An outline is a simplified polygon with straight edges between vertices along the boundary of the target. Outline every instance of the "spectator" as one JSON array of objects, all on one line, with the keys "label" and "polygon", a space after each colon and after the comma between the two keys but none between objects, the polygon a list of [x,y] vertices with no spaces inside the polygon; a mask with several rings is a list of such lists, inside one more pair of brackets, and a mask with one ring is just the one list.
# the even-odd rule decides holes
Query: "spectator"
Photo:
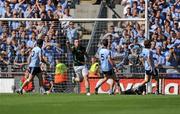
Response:
[{"label": "spectator", "polygon": [[53,0],[47,0],[46,9],[46,11],[50,11],[49,10],[53,12],[54,12],[56,8],[55,7],[52,1]]},{"label": "spectator", "polygon": [[121,65],[127,64],[127,58],[128,60],[127,56],[128,58],[128,53],[126,53],[124,48],[122,46],[118,45],[116,48],[117,51],[113,54],[112,53],[112,57],[115,61],[119,61],[117,62],[119,67]]},{"label": "spectator", "polygon": [[6,17],[6,13],[8,12],[9,14],[10,10],[7,10],[11,8],[10,7],[9,3],[5,1],[3,5],[3,2],[2,5],[0,7],[0,16],[1,18]]},{"label": "spectator", "polygon": [[154,55],[156,52],[156,42],[155,41],[151,41],[151,48],[150,48]]},{"label": "spectator", "polygon": [[5,65],[6,66],[10,63],[7,62],[7,58],[6,55],[7,55],[5,51],[1,51],[0,56],[0,62],[1,70],[4,71],[5,71],[5,67],[6,69]]},{"label": "spectator", "polygon": [[99,77],[100,76],[99,63],[98,64],[97,59],[94,55],[91,59],[91,66],[89,72],[89,77]]},{"label": "spectator", "polygon": [[63,16],[63,12],[64,12],[60,3],[59,5],[58,3],[57,8],[54,13],[56,15],[60,18],[64,17]]},{"label": "spectator", "polygon": [[28,48],[33,48],[35,46],[36,42],[36,33],[34,32],[33,31],[28,41],[27,40],[27,44],[26,44]]},{"label": "spectator", "polygon": [[12,16],[11,11],[11,7],[9,6],[7,6],[5,10],[7,11],[4,13],[4,17],[7,18],[11,18]]},{"label": "spectator", "polygon": [[[166,66],[171,66],[175,67],[179,65],[178,61],[180,60],[178,60],[179,58],[177,55],[176,49],[172,46],[174,45],[172,45],[169,47],[169,51],[165,54],[166,58]],[[167,69],[167,71],[165,72],[170,73],[178,73],[177,70],[173,69]]]},{"label": "spectator", "polygon": [[[29,82],[26,86],[23,87],[23,93],[32,92],[33,92],[34,88],[34,82],[33,81]],[[24,83],[27,78],[28,80],[29,75],[29,71],[26,69],[24,73],[24,74],[23,78],[22,76],[19,83],[19,87],[21,87],[23,83]]]},{"label": "spectator", "polygon": [[131,8],[129,6],[127,9],[127,13],[125,14],[125,18],[131,18],[132,17]]},{"label": "spectator", "polygon": [[[63,13],[62,18],[66,19],[71,18],[73,17],[70,15],[70,9],[66,8],[64,11],[64,15]],[[70,21],[62,21],[61,24],[62,24],[62,28],[67,28],[69,24]]]},{"label": "spectator", "polygon": [[28,50],[25,44],[25,42],[22,42],[22,43],[19,48],[20,48],[16,53],[16,55],[14,61],[14,65],[18,65],[20,67],[18,68],[23,68],[23,66],[28,64],[27,61],[28,57],[27,59],[27,55],[28,55],[30,50]]},{"label": "spectator", "polygon": [[70,22],[68,27],[67,30],[67,34],[66,32],[67,39],[70,43],[72,45],[74,41],[74,40],[78,38],[78,32],[77,27],[76,29],[73,22]]},{"label": "spectator", "polygon": [[44,48],[43,53],[44,55],[47,59],[47,64],[48,62],[50,66],[49,67],[51,70],[53,70],[51,69],[55,67],[55,61],[54,56],[55,58],[55,53],[52,45],[50,44],[46,44],[46,46]]},{"label": "spectator", "polygon": [[35,15],[33,14],[35,9],[35,8],[36,7],[30,4],[28,4],[26,10],[24,12],[24,17],[27,18],[31,18]]},{"label": "spectator", "polygon": [[54,92],[54,87],[53,80],[51,76],[52,75],[47,75],[45,72],[43,75],[43,87],[45,90],[46,94],[49,94]]},{"label": "spectator", "polygon": [[161,47],[157,47],[156,50],[156,54],[153,55],[153,58],[155,63],[155,67],[159,69],[159,72],[162,72],[160,73],[165,72],[165,70],[161,67],[166,64],[166,60],[165,56],[162,55],[162,50],[161,52],[162,48]]},{"label": "spectator", "polygon": [[137,65],[141,65],[141,62],[139,57],[140,51],[140,50],[142,47],[140,45],[136,44],[137,45],[132,45],[131,48],[131,55],[130,53],[128,57],[129,61],[129,65],[136,66]]},{"label": "spectator", "polygon": [[68,79],[67,74],[67,69],[68,69],[66,65],[60,61],[63,61],[61,60],[57,60],[56,68],[55,73],[54,81],[55,85],[55,92],[64,92],[67,87],[67,83]]},{"label": "spectator", "polygon": [[145,14],[145,1],[144,0],[140,0],[139,3],[140,4],[136,7],[139,9],[139,13],[141,14]]}]

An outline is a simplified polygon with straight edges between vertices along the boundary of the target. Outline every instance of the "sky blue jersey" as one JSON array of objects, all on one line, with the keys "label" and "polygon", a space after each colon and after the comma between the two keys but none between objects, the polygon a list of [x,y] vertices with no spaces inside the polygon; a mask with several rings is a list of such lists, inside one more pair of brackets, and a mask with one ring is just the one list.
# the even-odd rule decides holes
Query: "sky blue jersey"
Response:
[{"label": "sky blue jersey", "polygon": [[40,60],[39,55],[41,58],[41,48],[40,48],[36,46],[36,48],[35,46],[32,50],[30,61],[29,67],[40,67]]},{"label": "sky blue jersey", "polygon": [[111,51],[107,49],[103,48],[101,49],[100,49],[99,53],[99,57],[101,65],[101,70],[104,71],[110,71],[112,68],[112,66],[109,61],[108,58],[111,57]]},{"label": "sky blue jersey", "polygon": [[[142,51],[141,55],[140,53],[141,58],[142,56],[144,60],[144,64],[145,70],[151,70],[151,66],[153,69],[155,67],[153,57],[153,52],[149,49],[144,48]],[[150,58],[152,62],[152,67],[148,62],[148,58]]]}]

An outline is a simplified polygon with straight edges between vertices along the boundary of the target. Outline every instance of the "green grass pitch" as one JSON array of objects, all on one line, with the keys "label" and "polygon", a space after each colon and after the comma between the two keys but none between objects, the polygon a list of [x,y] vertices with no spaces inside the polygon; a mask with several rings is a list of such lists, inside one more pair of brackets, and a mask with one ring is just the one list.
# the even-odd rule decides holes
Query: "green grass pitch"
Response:
[{"label": "green grass pitch", "polygon": [[82,94],[53,94],[49,95],[31,94],[20,95],[14,94],[0,94],[0,114],[180,114],[180,96],[173,96],[153,95],[139,96],[133,95],[129,96],[125,95],[118,95],[112,96],[104,94],[87,96]]}]

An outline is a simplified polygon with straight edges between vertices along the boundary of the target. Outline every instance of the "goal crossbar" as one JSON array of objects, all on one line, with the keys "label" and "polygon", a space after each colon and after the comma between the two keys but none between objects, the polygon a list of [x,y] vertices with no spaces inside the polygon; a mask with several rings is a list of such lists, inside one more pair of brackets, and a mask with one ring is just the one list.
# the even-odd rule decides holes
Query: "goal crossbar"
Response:
[{"label": "goal crossbar", "polygon": [[146,19],[144,18],[67,18],[53,19],[48,19],[34,18],[0,18],[0,21],[89,21],[87,22],[94,21],[146,21]]}]

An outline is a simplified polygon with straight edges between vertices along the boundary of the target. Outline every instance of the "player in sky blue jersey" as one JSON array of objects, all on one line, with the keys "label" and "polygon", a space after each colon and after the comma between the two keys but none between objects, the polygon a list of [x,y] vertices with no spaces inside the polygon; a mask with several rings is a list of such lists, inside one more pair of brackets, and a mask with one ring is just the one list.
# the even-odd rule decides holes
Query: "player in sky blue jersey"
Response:
[{"label": "player in sky blue jersey", "polygon": [[23,94],[22,88],[25,86],[34,79],[35,76],[37,76],[39,80],[40,89],[40,93],[44,94],[45,92],[44,88],[43,87],[43,80],[40,66],[42,62],[44,62],[42,55],[42,51],[41,48],[43,44],[43,40],[42,39],[38,39],[37,42],[37,46],[33,48],[28,59],[29,67],[29,76],[27,80],[23,83],[21,87],[17,92],[17,93],[22,94]]},{"label": "player in sky blue jersey", "polygon": [[[101,81],[96,87],[95,90],[95,94],[98,94],[98,91],[99,87],[109,79],[113,79],[117,84],[119,88],[119,91],[121,91],[120,88],[119,81],[116,76],[114,72],[114,70],[118,71],[117,70],[113,61],[111,57],[111,52],[108,48],[107,50],[108,44],[108,39],[104,39],[103,42],[102,41],[104,47],[99,51],[99,57],[101,66],[100,66],[102,73],[104,77]],[[110,95],[114,94],[113,90],[113,86],[114,84],[113,82],[110,86]]]},{"label": "player in sky blue jersey", "polygon": [[144,90],[143,94],[145,94],[146,89],[145,84],[149,82],[151,80],[152,76],[156,75],[157,73],[157,71],[156,71],[154,62],[153,57],[153,53],[151,49],[150,48],[151,41],[149,40],[145,40],[144,43],[145,48],[143,49],[141,55],[140,53],[140,57],[144,66],[145,70],[145,77],[144,79],[138,87],[137,89],[138,91],[138,88],[143,88]]}]

